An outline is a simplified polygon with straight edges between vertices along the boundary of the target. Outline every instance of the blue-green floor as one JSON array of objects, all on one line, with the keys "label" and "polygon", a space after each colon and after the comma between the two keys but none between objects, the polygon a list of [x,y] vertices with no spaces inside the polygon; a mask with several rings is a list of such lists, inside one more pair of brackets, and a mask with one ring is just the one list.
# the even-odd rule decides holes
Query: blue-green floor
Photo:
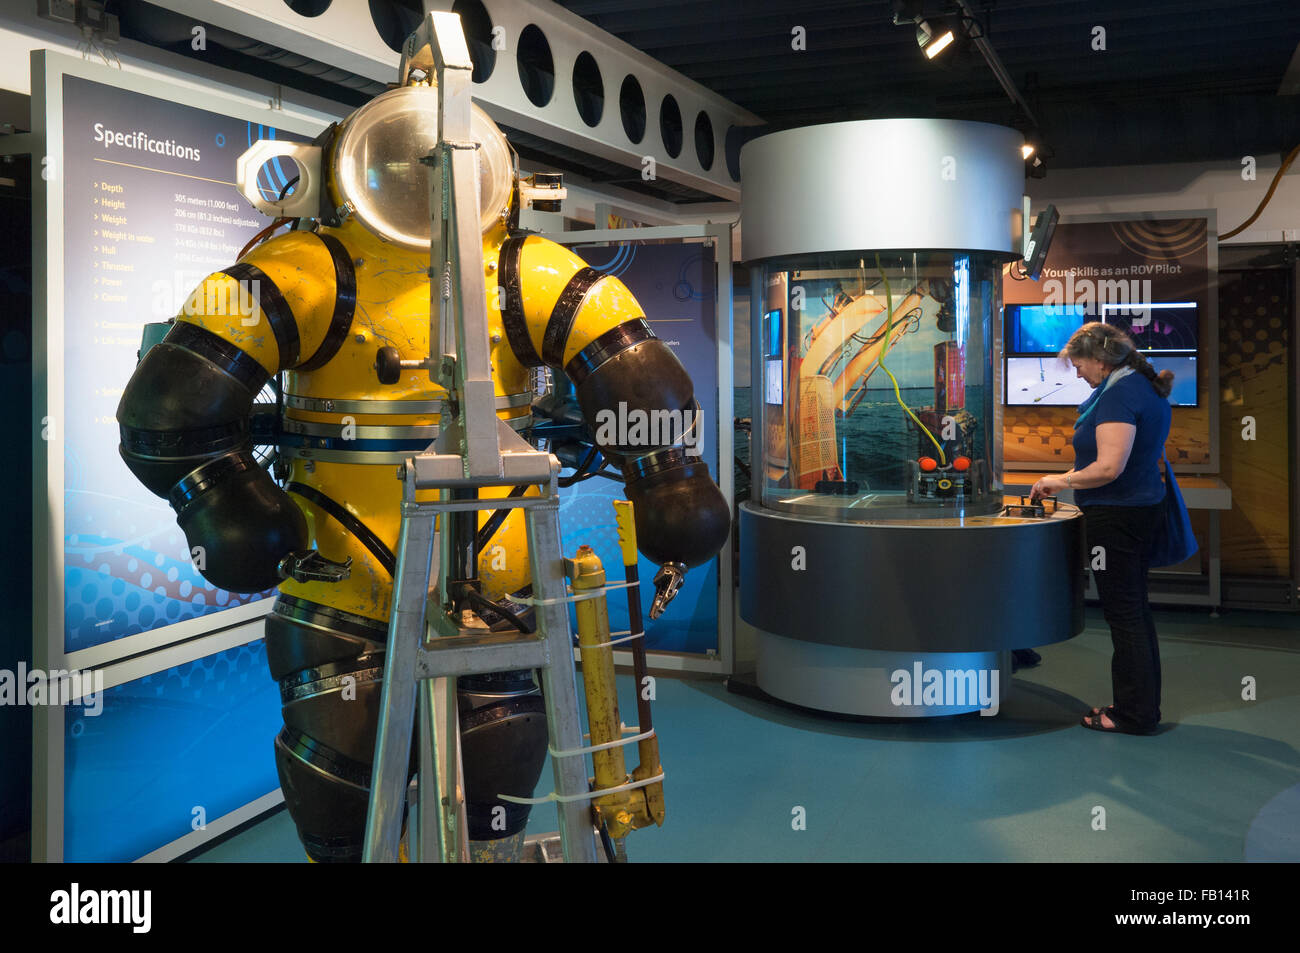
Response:
[{"label": "blue-green floor", "polygon": [[[663,828],[637,831],[626,841],[632,861],[1219,861],[1300,860],[1300,617],[1233,611],[1213,620],[1203,611],[1159,611],[1164,689],[1164,730],[1154,738],[1101,734],[1078,726],[1079,715],[1090,706],[1109,702],[1109,638],[1097,610],[1089,610],[1086,632],[1069,642],[1044,648],[1042,665],[1017,673],[999,716],[890,722],[829,720],[728,693],[720,682],[659,679],[655,716],[666,772],[667,821]],[[201,855],[202,862],[279,862],[304,860],[289,815],[282,811]],[[556,813],[550,805],[533,810],[529,833],[556,830]],[[635,717],[631,677],[620,679],[626,721]],[[1242,700],[1242,681],[1251,676],[1257,684],[1257,701]],[[796,807],[804,810],[806,829],[794,830]],[[548,765],[537,794],[552,789]]]}]

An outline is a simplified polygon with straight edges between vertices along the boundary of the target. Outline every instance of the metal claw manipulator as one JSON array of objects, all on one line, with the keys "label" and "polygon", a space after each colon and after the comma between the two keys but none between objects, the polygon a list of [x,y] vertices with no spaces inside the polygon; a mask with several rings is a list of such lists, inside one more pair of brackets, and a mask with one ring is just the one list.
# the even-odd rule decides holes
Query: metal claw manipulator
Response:
[{"label": "metal claw manipulator", "polygon": [[[403,486],[393,473],[431,444],[453,413],[445,375],[428,367],[429,356],[443,353],[431,311],[461,288],[432,263],[429,157],[439,142],[439,93],[432,59],[403,54],[397,85],[306,143],[266,139],[238,160],[239,189],[273,224],[232,264],[206,277],[155,345],[145,349],[118,407],[122,460],[151,492],[170,500],[191,549],[205,553],[200,571],[214,586],[239,593],[279,589],[265,628],[269,666],[281,687],[284,725],[273,746],[286,803],[310,858],[320,862],[361,859],[393,590]],[[634,429],[601,438],[598,416],[680,415],[696,406],[690,378],[625,286],[556,243],[517,229],[520,206],[559,198],[556,181],[521,181],[513,151],[489,115],[472,105],[471,138],[479,175],[451,204],[453,216],[482,232],[459,268],[482,268],[492,379],[463,397],[489,406],[505,426],[526,433],[532,426],[531,368],[546,365],[572,383],[583,421],[626,482],[640,552],[660,566],[651,616],[659,614],[678,590],[684,569],[710,560],[729,537],[730,510],[703,463],[675,438],[647,445]],[[531,795],[546,756],[546,722],[532,672],[506,672],[457,680],[470,841],[521,840],[529,811],[496,795]],[[511,627],[532,580],[522,513],[512,508],[504,521],[477,512],[463,582],[486,625]],[[263,168],[282,155],[294,159],[300,175],[291,192],[258,184]],[[259,394],[272,379],[280,380],[272,438],[251,424]],[[484,489],[483,498],[539,493],[536,485]],[[254,453],[257,444],[275,446],[275,467]]]}]

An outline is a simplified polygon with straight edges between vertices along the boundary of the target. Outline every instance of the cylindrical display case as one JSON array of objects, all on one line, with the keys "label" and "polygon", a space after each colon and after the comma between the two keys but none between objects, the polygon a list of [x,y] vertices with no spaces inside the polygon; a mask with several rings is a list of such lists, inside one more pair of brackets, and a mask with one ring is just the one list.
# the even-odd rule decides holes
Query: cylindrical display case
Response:
[{"label": "cylindrical display case", "polygon": [[[1019,256],[1016,228],[1023,184],[1022,137],[1013,130],[980,123],[933,120],[876,120],[795,129],[758,138],[742,149],[744,252],[752,272],[752,498],[741,511],[741,615],[757,632],[757,675],[760,688],[778,698],[813,708],[866,715],[924,716],[998,707],[1008,651],[1070,638],[1082,629],[1083,545],[1080,515],[1071,507],[1008,510],[1001,490],[1001,285],[1003,265]],[[912,693],[909,682],[927,672],[957,672],[986,679],[984,696]]]}]

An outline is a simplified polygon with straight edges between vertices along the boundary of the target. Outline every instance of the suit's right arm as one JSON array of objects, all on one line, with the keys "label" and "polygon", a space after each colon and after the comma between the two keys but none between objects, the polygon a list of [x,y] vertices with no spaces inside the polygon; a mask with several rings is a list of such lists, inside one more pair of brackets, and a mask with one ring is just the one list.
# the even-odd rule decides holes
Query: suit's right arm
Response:
[{"label": "suit's right arm", "polygon": [[[121,436],[120,455],[136,477],[153,493],[170,501],[192,550],[202,547],[201,574],[215,585],[233,592],[258,592],[276,585],[283,579],[278,568],[285,556],[307,548],[307,525],[300,509],[253,457],[249,421],[255,397],[275,372],[303,365],[324,351],[333,329],[329,320],[335,295],[327,280],[301,283],[310,291],[282,291],[290,262],[294,273],[323,276],[340,269],[338,242],[305,232],[294,232],[259,246],[246,260],[208,277],[194,292],[164,339],[145,354],[124,391],[117,413]],[[323,310],[326,321],[315,320]]]}]

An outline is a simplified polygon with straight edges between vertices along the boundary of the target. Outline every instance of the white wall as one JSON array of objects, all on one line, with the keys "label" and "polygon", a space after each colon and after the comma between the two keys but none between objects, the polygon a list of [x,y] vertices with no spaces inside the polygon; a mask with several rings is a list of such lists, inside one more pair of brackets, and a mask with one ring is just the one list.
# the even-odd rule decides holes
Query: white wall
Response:
[{"label": "white wall", "polygon": [[[126,40],[106,49],[120,61],[123,70],[165,75],[168,81],[180,86],[200,89],[263,106],[282,94],[282,107],[288,113],[327,124],[347,113],[347,107],[310,94],[284,90],[267,81],[248,77],[192,59],[152,48],[146,45]],[[34,12],[35,2],[5,0],[0,12],[0,89],[26,95],[31,93],[30,52],[37,49],[48,49],[79,57],[80,33],[71,26],[38,18]],[[87,58],[102,64],[103,58],[93,55]],[[157,92],[160,97],[167,98],[164,87]],[[221,85],[214,91],[214,83]]]},{"label": "white wall", "polygon": [[[1046,179],[1027,181],[1027,191],[1033,199],[1034,214],[1049,202],[1057,206],[1063,217],[1072,214],[1209,209],[1217,209],[1219,233],[1234,229],[1253,214],[1280,165],[1280,156],[1256,156],[1255,181],[1244,181],[1240,159],[1214,163],[1196,163],[1059,170],[1049,169]],[[1271,243],[1300,240],[1300,159],[1281,179],[1274,196],[1258,220],[1228,243]]]},{"label": "white wall", "polygon": [[[347,115],[352,109],[345,105],[204,63],[200,58],[178,55],[126,40],[108,49],[119,58],[124,70],[164,75],[177,85],[213,90],[213,83],[220,84],[221,94],[262,105],[279,96],[286,112],[313,118],[325,124]],[[44,48],[79,57],[79,33],[73,27],[36,17],[34,0],[0,0],[0,89],[30,96],[30,51]],[[732,203],[678,206],[617,188],[583,181],[580,177],[566,176],[569,192],[563,214],[585,221],[593,221],[596,204],[609,204],[626,217],[652,224],[678,224],[735,221],[739,207]],[[160,89],[157,94],[166,99],[166,89]]]}]

